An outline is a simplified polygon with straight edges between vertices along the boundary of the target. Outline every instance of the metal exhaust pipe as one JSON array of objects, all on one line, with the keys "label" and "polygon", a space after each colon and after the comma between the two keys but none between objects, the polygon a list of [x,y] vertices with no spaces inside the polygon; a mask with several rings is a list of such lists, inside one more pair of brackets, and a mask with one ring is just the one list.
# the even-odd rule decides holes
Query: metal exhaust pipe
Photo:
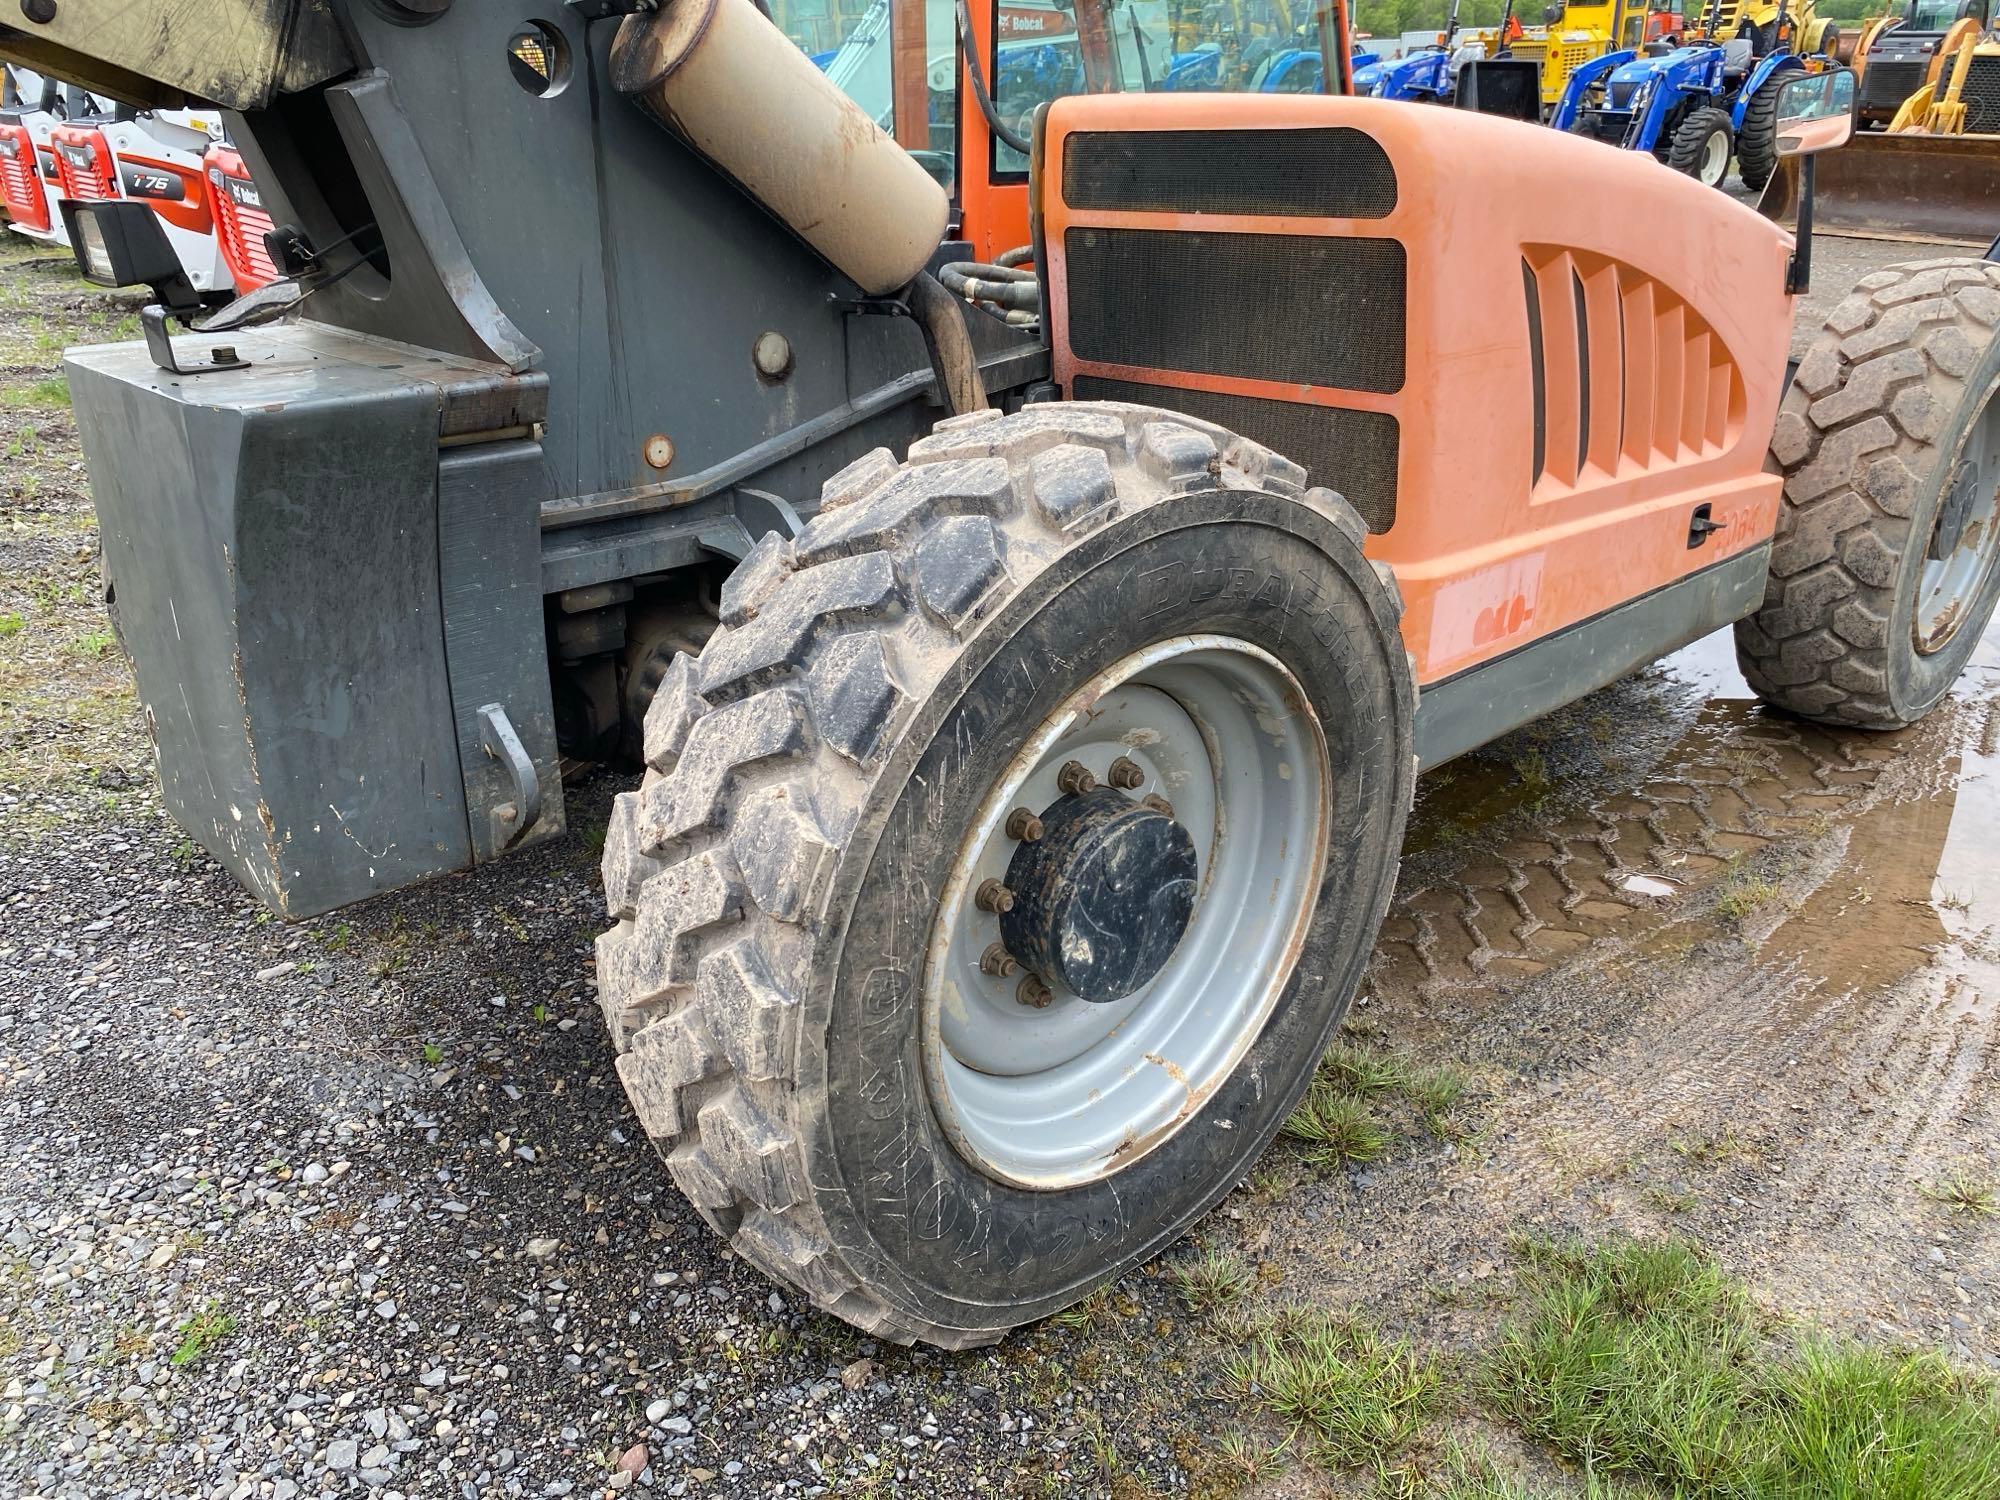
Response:
[{"label": "metal exhaust pipe", "polygon": [[940,244],[950,210],[945,192],[926,171],[813,64],[750,0],[667,0],[657,12],[624,19],[611,52],[611,80],[869,295],[884,295],[905,287],[922,271]]}]

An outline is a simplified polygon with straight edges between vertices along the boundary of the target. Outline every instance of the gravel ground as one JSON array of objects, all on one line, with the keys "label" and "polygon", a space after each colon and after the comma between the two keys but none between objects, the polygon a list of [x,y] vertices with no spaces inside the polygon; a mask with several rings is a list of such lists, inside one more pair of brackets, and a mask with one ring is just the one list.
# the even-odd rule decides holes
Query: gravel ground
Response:
[{"label": "gravel ground", "polygon": [[[116,333],[131,310],[75,281],[65,262],[0,237],[0,443],[8,444],[0,585],[0,1490],[35,1496],[599,1495],[1330,1493],[1328,1475],[1252,1480],[1221,1461],[1218,1436],[1282,1437],[1223,1378],[1235,1324],[1190,1313],[1157,1263],[1065,1318],[962,1356],[886,1348],[798,1307],[732,1258],[675,1193],[620,1096],[590,983],[597,843],[618,776],[569,783],[572,833],[561,843],[295,928],[270,920],[159,812],[137,710],[104,626],[73,425],[47,380],[60,344]],[[1859,742],[1799,729],[1758,712],[1712,642],[1427,779],[1356,1035],[1429,1061],[1468,1060],[1475,1084],[1444,1132],[1387,1111],[1394,1144],[1365,1170],[1315,1170],[1283,1143],[1194,1237],[1253,1268],[1249,1307],[1345,1303],[1452,1355],[1477,1350],[1510,1300],[1509,1230],[1696,1234],[1776,1312],[1992,1363],[2000,1257],[1992,1220],[1952,1214],[1921,1191],[1942,1170],[1999,1159],[1999,872],[1987,847],[2000,753],[2000,645],[1992,640],[1949,711],[1909,734]],[[1459,1423],[1508,1444],[1473,1411]]]}]

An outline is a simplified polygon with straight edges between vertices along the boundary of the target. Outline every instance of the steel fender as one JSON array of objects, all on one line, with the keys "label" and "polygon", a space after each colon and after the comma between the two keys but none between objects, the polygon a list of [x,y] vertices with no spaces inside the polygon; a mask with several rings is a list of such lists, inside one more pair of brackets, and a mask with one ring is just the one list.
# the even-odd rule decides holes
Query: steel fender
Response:
[{"label": "steel fender", "polygon": [[1737,94],[1731,113],[1732,129],[1740,131],[1750,101],[1769,80],[1780,73],[1804,71],[1804,62],[1797,54],[1783,53],[1765,57],[1759,61]]},{"label": "steel fender", "polygon": [[1658,59],[1647,59],[1618,71],[1627,77],[1638,76],[1638,87],[1632,101],[1634,124],[1625,144],[1634,149],[1652,152],[1658,146],[1673,107],[1687,94],[1711,94],[1719,80],[1711,76],[1719,71],[1721,52],[1713,48],[1683,48]]},{"label": "steel fender", "polygon": [[1572,127],[1581,107],[1581,102],[1589,87],[1613,69],[1633,60],[1638,54],[1630,49],[1610,53],[1580,65],[1571,72],[1561,101],[1551,121],[1553,129],[1567,131]]},{"label": "steel fender", "polygon": [[1391,66],[1383,76],[1381,97],[1391,99],[1409,99],[1420,93],[1443,94],[1446,85],[1445,70],[1448,59],[1444,53],[1425,53],[1401,61]]}]

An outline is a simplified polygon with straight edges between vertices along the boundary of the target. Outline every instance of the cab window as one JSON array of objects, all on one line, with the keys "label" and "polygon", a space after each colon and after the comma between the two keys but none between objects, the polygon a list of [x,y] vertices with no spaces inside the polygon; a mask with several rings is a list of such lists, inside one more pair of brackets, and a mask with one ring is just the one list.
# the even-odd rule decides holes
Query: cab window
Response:
[{"label": "cab window", "polygon": [[[1309,0],[1104,0],[1103,12],[1115,75],[1107,87],[1128,92],[1322,92],[1324,73],[1317,26]],[[1088,87],[1075,7],[1052,0],[994,0],[993,90],[996,113],[1019,134],[1027,135],[1034,107],[1054,98],[1085,91]],[[995,139],[992,167],[996,180],[1026,174],[1026,157]]]},{"label": "cab window", "polygon": [[771,19],[838,86],[950,190],[955,182],[957,57],[953,4],[946,0],[769,0]]}]

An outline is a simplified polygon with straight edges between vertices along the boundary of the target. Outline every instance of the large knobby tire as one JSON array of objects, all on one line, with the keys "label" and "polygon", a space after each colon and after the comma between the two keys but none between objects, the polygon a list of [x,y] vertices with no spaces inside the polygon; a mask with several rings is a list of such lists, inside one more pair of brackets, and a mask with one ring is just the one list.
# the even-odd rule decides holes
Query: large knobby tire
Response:
[{"label": "large knobby tire", "polygon": [[1778,73],[1769,78],[1747,102],[1741,127],[1735,145],[1738,174],[1744,187],[1753,191],[1762,190],[1775,170],[1778,162],[1776,119],[1777,96],[1783,83],[1794,74]]},{"label": "large knobby tire", "polygon": [[[1357,514],[1288,461],[1212,425],[1140,406],[1075,402],[949,419],[903,463],[876,449],[827,482],[820,512],[795,542],[768,535],[727,582],[720,629],[696,660],[677,659],[647,716],[645,784],[617,799],[602,866],[615,927],[598,941],[598,981],[626,1090],[677,1184],[740,1255],[825,1310],[882,1338],[964,1348],[1056,1310],[1168,1244],[1247,1172],[1295,1103],[1360,979],[1391,892],[1413,780],[1413,689],[1392,575],[1364,558]],[[984,942],[964,862],[1010,805],[1044,806],[1010,780],[1062,724],[1049,755],[1117,723],[1129,700],[1176,713],[1128,664],[1157,658],[1182,674],[1242,669],[1248,709],[1263,715],[1252,761],[1225,746],[1212,783],[1271,808],[1315,808],[1317,835],[1274,837],[1203,822],[1201,779],[1173,781],[1155,743],[1197,744],[1135,724],[1116,742],[1171,799],[1135,802],[1147,788],[1098,754],[1090,806],[1209,829],[1201,880],[1253,875],[1225,901],[1202,887],[1184,938],[1115,1026],[1070,992],[1041,1012],[1009,976],[968,1000],[961,961],[960,928]],[[1097,1158],[1065,1137],[1062,1111],[1103,1111],[1099,1093],[1065,1095],[1046,1121],[1031,1084],[1063,1083],[1145,1030],[1166,993],[1223,996],[1252,995],[1239,1043],[1203,1032],[1212,1075],[1184,1078],[1172,1057],[1132,1058],[1142,1103],[1171,1081],[1170,1119]],[[1017,1077],[964,1066],[968,1010],[987,1041],[1012,1026],[1111,1026],[1075,1060]],[[1213,934],[1269,922],[1280,885],[1300,893],[1290,939],[1190,992],[1182,968]],[[982,1115],[981,1088],[1020,1105],[1019,1141]],[[1058,845],[1061,798],[1049,803],[1048,844]]]},{"label": "large knobby tire", "polygon": [[1706,186],[1718,187],[1726,176],[1731,152],[1731,127],[1729,113],[1718,108],[1705,106],[1689,113],[1674,129],[1665,159],[1668,166],[1695,178]]},{"label": "large knobby tire", "polygon": [[2000,265],[1968,258],[1919,262],[1870,274],[1832,312],[1784,398],[1770,450],[1786,479],[1766,596],[1758,612],[1735,627],[1739,661],[1750,685],[1768,702],[1806,718],[1842,726],[1894,730],[1918,719],[1944,698],[1975,648],[2000,593],[1994,493],[2000,479],[2000,416],[1992,401],[2000,376]]}]

